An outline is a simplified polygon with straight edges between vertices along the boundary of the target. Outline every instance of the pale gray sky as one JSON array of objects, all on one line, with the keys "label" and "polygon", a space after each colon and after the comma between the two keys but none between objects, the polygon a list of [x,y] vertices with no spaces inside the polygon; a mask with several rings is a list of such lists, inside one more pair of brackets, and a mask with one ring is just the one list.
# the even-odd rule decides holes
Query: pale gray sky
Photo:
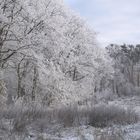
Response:
[{"label": "pale gray sky", "polygon": [[101,44],[106,45],[110,43],[116,43],[120,44],[124,43],[135,44],[140,43],[140,0],[64,0],[67,5],[72,9],[78,13],[84,18],[85,18],[90,25],[93,26],[94,30],[98,33],[97,38]]}]

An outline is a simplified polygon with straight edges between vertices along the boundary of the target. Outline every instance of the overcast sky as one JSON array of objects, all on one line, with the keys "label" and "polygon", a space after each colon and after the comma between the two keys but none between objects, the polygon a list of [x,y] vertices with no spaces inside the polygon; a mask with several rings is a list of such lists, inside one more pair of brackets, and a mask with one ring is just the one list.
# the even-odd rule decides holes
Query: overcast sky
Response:
[{"label": "overcast sky", "polygon": [[87,20],[88,22],[94,29],[97,33],[97,38],[102,45],[106,45],[110,43],[116,43],[120,44],[124,43],[135,44],[140,43],[140,0],[64,0],[69,7],[71,7],[74,11],[78,12],[81,16]]}]

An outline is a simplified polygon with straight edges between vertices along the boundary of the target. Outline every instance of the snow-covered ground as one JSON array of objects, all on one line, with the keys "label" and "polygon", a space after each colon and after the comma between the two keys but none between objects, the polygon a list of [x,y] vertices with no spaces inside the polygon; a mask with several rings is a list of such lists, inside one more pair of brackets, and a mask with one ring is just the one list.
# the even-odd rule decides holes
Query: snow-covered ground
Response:
[{"label": "snow-covered ground", "polygon": [[[55,124],[52,126],[47,124],[47,121],[45,125],[45,120],[43,123],[44,129],[39,128],[39,126],[37,122],[31,125],[26,124],[28,125],[24,131],[20,132],[13,131],[13,121],[8,119],[1,119],[0,122],[0,140],[140,140],[140,122],[139,122],[135,124],[120,126],[122,125],[114,125],[109,127],[101,128],[96,128],[88,125],[86,126],[66,127],[65,127],[61,125]],[[131,97],[119,98],[113,101],[109,101],[108,104],[113,104],[122,106],[128,108],[134,109],[135,111],[136,112],[140,114],[140,97],[136,96],[135,97]]]},{"label": "snow-covered ground", "polygon": [[140,123],[137,123],[139,124],[124,126],[126,127],[119,126],[115,126],[107,128],[102,129],[89,126],[74,127],[66,128],[62,128],[60,129],[56,132],[52,134],[49,134],[46,132],[39,133],[35,131],[31,131],[27,134],[22,135],[20,134],[16,134],[12,135],[5,134],[5,136],[2,136],[1,134],[0,139],[3,140],[139,140],[140,138]]}]

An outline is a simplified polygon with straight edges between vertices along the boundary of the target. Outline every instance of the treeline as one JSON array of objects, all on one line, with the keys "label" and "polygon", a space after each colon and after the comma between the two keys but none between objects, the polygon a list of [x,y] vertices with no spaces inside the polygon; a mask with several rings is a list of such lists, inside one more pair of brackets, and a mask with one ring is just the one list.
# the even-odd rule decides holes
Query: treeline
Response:
[{"label": "treeline", "polygon": [[119,96],[123,94],[124,95],[132,95],[136,93],[140,94],[140,57],[140,44],[134,45],[125,45],[127,44],[120,45],[112,44],[108,46],[107,45],[106,49],[112,60],[113,60],[114,76],[113,80],[111,81],[112,85],[112,88],[113,92],[118,94]]}]

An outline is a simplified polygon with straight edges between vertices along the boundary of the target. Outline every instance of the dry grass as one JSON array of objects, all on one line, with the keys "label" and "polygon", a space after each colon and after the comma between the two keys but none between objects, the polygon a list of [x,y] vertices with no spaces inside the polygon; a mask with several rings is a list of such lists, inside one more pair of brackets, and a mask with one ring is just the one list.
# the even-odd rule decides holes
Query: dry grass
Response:
[{"label": "dry grass", "polygon": [[18,108],[18,109],[15,107],[4,110],[6,111],[1,111],[1,125],[2,123],[3,125],[2,120],[7,119],[5,120],[9,119],[12,123],[11,131],[15,133],[15,132],[22,133],[27,131],[27,127],[33,125],[34,124],[36,130],[42,131],[48,127],[59,124],[63,127],[67,127],[85,125],[90,125],[94,127],[99,127],[101,128],[111,126],[115,124],[124,125],[136,123],[139,119],[136,113],[132,110],[128,109],[124,109],[117,106],[113,106],[107,105],[103,104],[105,105],[100,105],[89,108],[89,107],[82,109],[79,108],[74,106],[70,107],[63,107],[58,109],[52,110],[43,109],[42,107],[39,108],[35,106],[30,107],[26,108],[27,107],[22,108]]},{"label": "dry grass", "polygon": [[138,122],[139,118],[138,116],[133,110],[129,109],[124,109],[120,107],[111,105],[110,106],[108,105],[102,105],[92,108],[89,114],[89,124],[95,127],[104,127],[109,126],[115,124],[123,125],[132,124]]}]

